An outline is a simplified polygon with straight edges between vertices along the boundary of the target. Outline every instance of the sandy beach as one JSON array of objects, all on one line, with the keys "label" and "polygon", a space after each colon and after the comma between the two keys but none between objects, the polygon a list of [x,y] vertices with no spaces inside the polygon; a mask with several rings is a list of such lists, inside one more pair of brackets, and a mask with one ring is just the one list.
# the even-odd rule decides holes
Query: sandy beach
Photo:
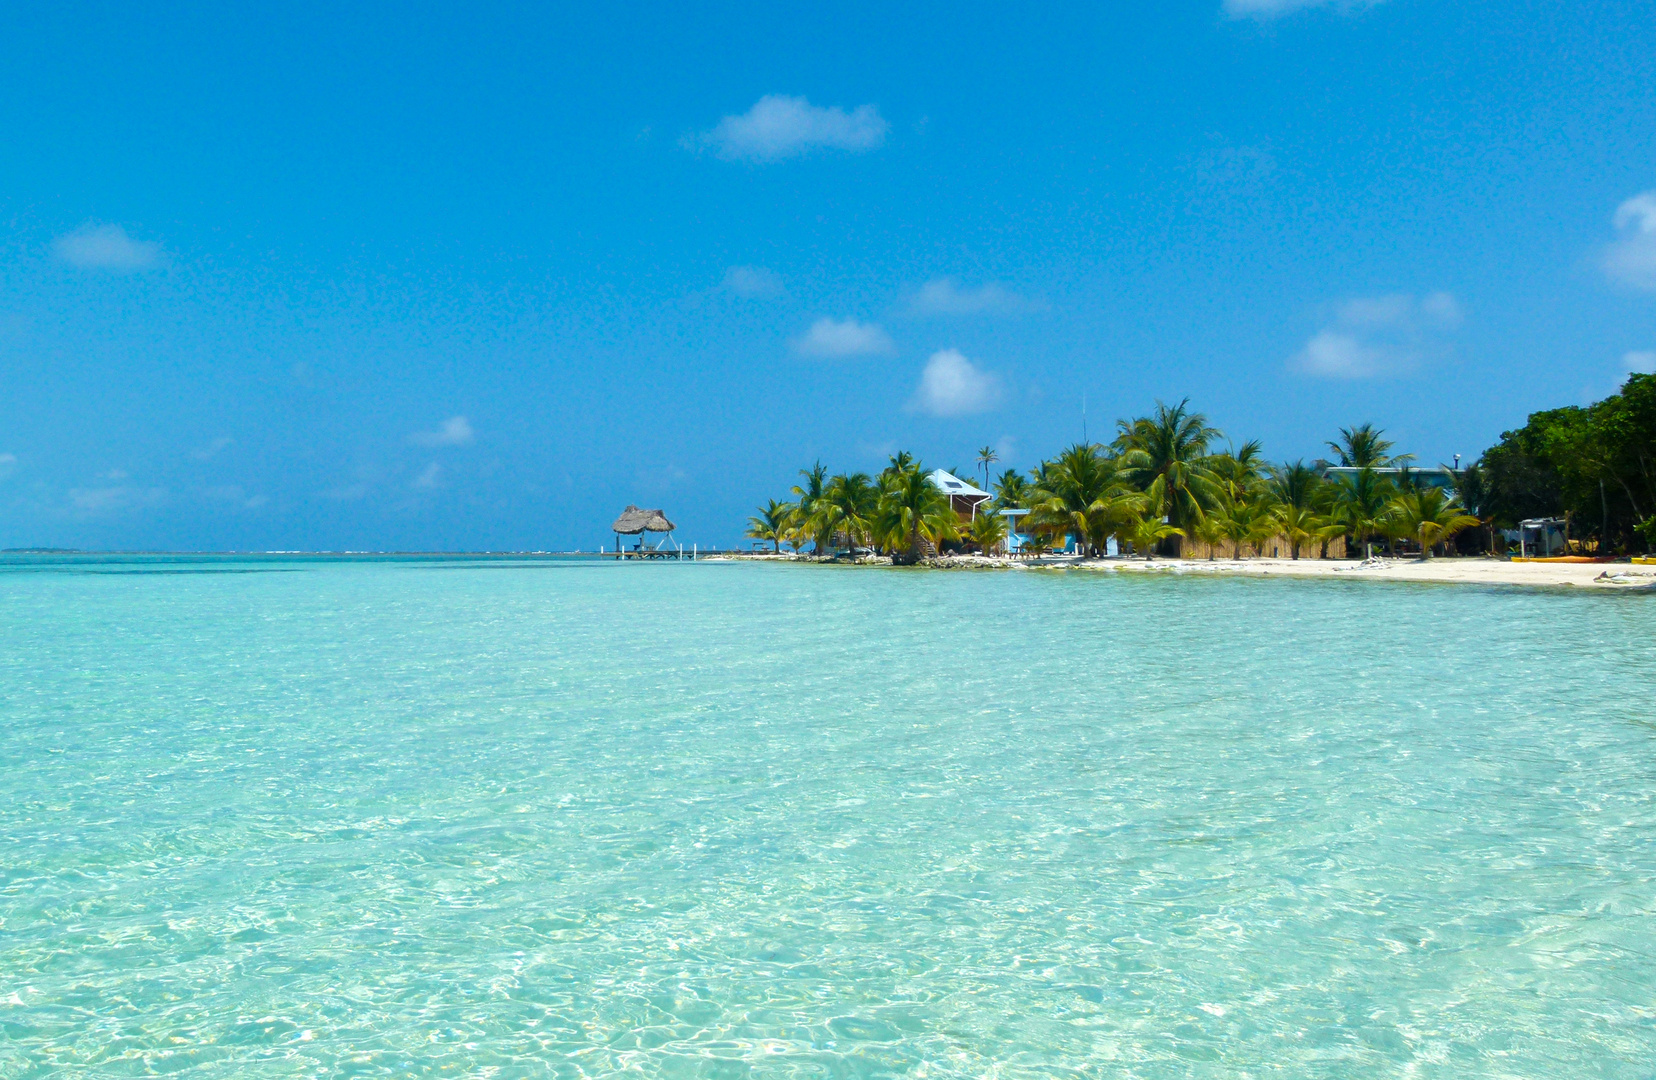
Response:
[{"label": "sandy beach", "polygon": [[[1601,564],[1525,563],[1483,558],[1385,559],[1357,560],[1224,559],[1208,560],[1116,558],[1087,559],[1065,556],[1047,556],[1037,560],[1022,560],[961,554],[928,560],[924,565],[942,569],[999,569],[1138,573],[1319,577],[1425,583],[1656,591],[1656,566],[1619,563]],[[767,561],[813,561],[809,556],[744,554],[734,558]],[[889,565],[890,559],[870,557],[858,561],[868,565]]]}]

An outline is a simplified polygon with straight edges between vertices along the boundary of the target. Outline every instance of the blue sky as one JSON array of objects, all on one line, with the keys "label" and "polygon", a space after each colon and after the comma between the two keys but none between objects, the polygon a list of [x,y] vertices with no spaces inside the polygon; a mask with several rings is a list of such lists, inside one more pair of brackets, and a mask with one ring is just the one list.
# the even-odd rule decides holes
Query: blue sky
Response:
[{"label": "blue sky", "polygon": [[1022,468],[1082,435],[1107,436],[1115,419],[1184,396],[1235,439],[1260,437],[1273,459],[1313,458],[1339,425],[1373,420],[1426,462],[1476,454],[1532,410],[1602,397],[1632,368],[1656,368],[1656,23],[1647,4],[1194,1],[1011,9],[1005,5],[653,6],[268,7],[54,6],[0,16],[0,546],[202,549],[591,549],[625,503],[666,507],[687,543],[734,543],[749,512],[812,460],[873,471],[898,447],[939,466],[966,465],[985,443]]}]

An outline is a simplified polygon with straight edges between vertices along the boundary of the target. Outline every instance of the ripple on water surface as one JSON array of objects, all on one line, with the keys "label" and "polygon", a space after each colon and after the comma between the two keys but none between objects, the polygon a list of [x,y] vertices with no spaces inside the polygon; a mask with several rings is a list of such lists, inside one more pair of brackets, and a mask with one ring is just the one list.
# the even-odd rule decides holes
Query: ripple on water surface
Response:
[{"label": "ripple on water surface", "polygon": [[922,573],[780,566],[368,561],[0,563],[0,1076],[138,1075],[841,1076],[1648,1076],[1656,1053],[1656,715],[1656,605],[1646,598],[1313,581],[1157,580],[1086,575]]}]

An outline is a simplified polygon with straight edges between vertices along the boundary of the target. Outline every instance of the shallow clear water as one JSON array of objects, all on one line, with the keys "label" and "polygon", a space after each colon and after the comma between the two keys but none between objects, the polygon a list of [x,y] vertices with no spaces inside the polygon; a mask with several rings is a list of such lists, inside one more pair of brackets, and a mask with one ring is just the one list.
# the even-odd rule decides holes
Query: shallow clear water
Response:
[{"label": "shallow clear water", "polygon": [[1656,1041],[1656,598],[1346,582],[867,570],[785,566],[306,560],[101,560],[6,557],[0,578],[0,1076],[644,1076],[1650,1077]]}]

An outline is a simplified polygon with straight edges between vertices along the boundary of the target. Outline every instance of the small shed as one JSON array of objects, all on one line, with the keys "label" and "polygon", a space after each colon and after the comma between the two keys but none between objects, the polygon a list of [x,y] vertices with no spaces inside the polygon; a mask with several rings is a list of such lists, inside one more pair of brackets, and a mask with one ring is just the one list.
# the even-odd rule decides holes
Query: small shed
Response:
[{"label": "small shed", "polygon": [[667,519],[661,509],[643,509],[629,504],[612,525],[612,530],[616,535],[616,551],[621,552],[620,536],[625,535],[640,535],[640,549],[643,545],[642,534],[647,532],[671,534],[675,527],[671,521]]}]

